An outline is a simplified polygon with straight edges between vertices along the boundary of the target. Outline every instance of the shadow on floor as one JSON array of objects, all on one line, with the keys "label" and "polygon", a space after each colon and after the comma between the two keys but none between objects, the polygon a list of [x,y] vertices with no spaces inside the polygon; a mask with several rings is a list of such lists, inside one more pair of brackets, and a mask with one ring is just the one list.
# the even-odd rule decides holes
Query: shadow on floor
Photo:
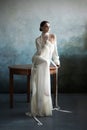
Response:
[{"label": "shadow on floor", "polygon": [[26,116],[25,113],[26,112],[30,109],[30,104],[27,104],[26,99],[27,99],[26,94],[14,94],[14,108],[12,109],[10,109],[9,104],[9,94],[0,94],[0,130],[29,130],[27,129],[34,130],[38,130],[36,129],[45,130],[86,130],[87,128],[87,122],[86,124],[87,116],[87,94],[62,94],[60,93],[58,97],[58,103],[60,107],[60,110],[58,111],[53,111],[53,116],[51,117],[42,117],[38,118],[43,124],[42,126],[38,126],[35,120],[31,117]]}]

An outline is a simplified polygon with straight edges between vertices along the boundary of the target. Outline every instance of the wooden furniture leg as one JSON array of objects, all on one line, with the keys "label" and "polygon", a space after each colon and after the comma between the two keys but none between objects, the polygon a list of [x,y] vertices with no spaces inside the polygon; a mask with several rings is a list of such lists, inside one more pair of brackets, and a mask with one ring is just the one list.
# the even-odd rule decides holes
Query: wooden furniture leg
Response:
[{"label": "wooden furniture leg", "polygon": [[13,72],[12,74],[11,69],[9,73],[10,86],[10,108],[13,108],[13,87],[14,89],[13,84]]},{"label": "wooden furniture leg", "polygon": [[30,75],[27,75],[27,102],[30,102]]}]

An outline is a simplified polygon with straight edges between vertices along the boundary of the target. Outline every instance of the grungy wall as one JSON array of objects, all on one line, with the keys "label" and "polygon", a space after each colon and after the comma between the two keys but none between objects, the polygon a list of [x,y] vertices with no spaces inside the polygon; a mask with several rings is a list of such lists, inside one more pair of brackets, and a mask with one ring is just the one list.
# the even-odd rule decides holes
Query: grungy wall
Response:
[{"label": "grungy wall", "polygon": [[[60,55],[61,66],[59,70],[59,80],[58,85],[59,83],[59,91],[62,92],[87,92],[86,86],[87,80],[87,47],[87,0],[34,0],[0,0],[0,92],[8,92],[9,90],[9,75],[8,66],[16,64],[27,64],[31,63],[31,59],[36,49],[35,46],[35,39],[40,33],[39,29],[39,25],[41,21],[46,20],[50,21],[51,25],[51,31],[56,34],[58,43],[57,42],[59,57]],[[24,76],[20,76],[22,77],[15,76],[15,92],[25,92],[26,90],[26,77]]]}]

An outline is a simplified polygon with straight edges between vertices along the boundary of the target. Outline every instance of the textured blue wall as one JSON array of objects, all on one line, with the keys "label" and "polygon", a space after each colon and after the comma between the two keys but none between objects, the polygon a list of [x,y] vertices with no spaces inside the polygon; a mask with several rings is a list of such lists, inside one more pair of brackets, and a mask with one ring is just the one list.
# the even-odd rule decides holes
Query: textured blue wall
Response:
[{"label": "textured blue wall", "polygon": [[[86,87],[87,79],[86,81],[87,73],[87,62],[86,58],[87,54],[87,9],[86,4],[87,6],[87,1],[85,0],[52,0],[4,0],[0,1],[0,92],[8,92],[9,88],[9,76],[8,67],[9,65],[18,64],[27,64],[31,63],[31,58],[35,51],[35,38],[39,35],[40,35],[39,29],[39,25],[42,20],[46,20],[50,21],[51,25],[51,31],[57,35],[58,45],[58,49],[60,57],[61,63],[61,67],[59,71],[59,90],[63,92],[72,92],[76,91],[78,92],[82,92],[87,90]],[[24,77],[20,77],[24,79],[22,81],[18,76],[15,83],[16,89],[20,88],[21,90],[19,91],[25,91],[26,82],[26,78]]]}]

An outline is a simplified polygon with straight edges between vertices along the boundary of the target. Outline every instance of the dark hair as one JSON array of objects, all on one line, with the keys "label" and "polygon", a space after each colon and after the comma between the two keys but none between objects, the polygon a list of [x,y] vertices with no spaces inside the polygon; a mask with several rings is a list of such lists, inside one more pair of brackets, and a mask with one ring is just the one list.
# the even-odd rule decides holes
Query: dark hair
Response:
[{"label": "dark hair", "polygon": [[46,23],[50,23],[47,21],[42,21],[40,24],[40,29],[38,30],[42,31],[41,27],[43,27]]}]

